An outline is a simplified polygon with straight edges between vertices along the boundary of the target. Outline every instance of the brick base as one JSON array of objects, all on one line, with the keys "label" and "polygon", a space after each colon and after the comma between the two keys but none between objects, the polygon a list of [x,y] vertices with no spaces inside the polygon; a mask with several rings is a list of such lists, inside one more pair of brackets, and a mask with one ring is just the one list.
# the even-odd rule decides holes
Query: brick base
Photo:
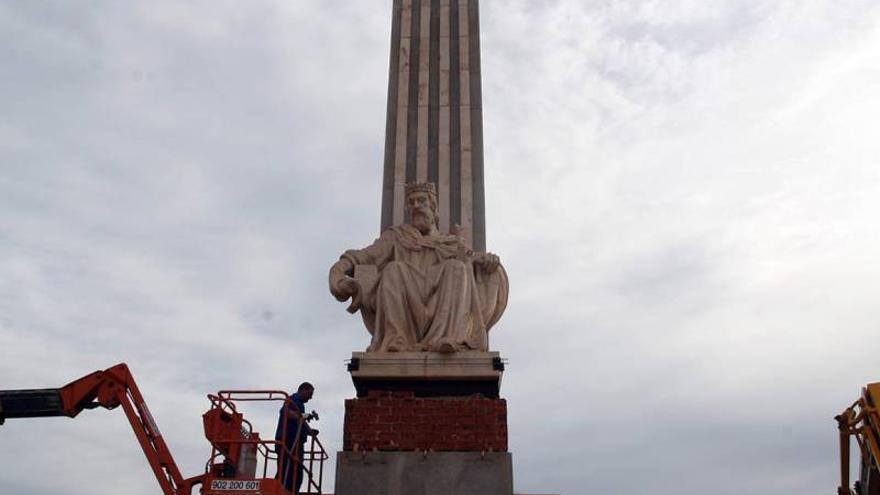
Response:
[{"label": "brick base", "polygon": [[508,446],[506,401],[502,399],[488,399],[481,396],[462,397],[418,398],[411,392],[393,392],[371,391],[366,398],[348,399],[345,404],[344,441],[344,450],[415,451],[454,451],[465,452],[484,451],[507,452]]}]

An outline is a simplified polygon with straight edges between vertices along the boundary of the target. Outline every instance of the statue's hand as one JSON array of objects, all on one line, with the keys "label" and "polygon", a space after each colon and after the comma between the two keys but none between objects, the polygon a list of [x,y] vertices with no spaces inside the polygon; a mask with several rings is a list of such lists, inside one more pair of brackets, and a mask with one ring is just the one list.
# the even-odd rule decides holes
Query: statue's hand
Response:
[{"label": "statue's hand", "polygon": [[475,253],[473,260],[475,264],[481,267],[488,273],[492,273],[497,270],[497,269],[500,264],[500,259],[497,255],[490,253]]},{"label": "statue's hand", "polygon": [[352,271],[353,267],[350,261],[346,259],[340,259],[330,268],[329,279],[330,292],[338,301],[342,302],[357,295],[359,287],[355,280],[348,275],[348,272]]}]

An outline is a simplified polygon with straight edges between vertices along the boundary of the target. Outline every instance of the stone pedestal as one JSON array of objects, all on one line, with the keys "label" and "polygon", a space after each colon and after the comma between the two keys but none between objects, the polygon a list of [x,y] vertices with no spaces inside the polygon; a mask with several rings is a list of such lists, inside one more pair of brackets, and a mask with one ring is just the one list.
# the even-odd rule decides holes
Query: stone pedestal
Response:
[{"label": "stone pedestal", "polygon": [[354,353],[348,367],[359,397],[346,400],[343,451],[338,453],[336,480],[336,495],[404,494],[408,495],[467,494],[512,495],[512,460],[508,452],[507,401],[498,397],[504,364],[497,352],[463,352],[451,354],[423,353]]},{"label": "stone pedestal", "polygon": [[513,491],[511,454],[507,453],[451,452],[338,452],[335,490],[336,495],[511,495]]},{"label": "stone pedestal", "polygon": [[417,397],[463,396],[479,394],[489,398],[498,398],[504,364],[498,352],[467,351],[448,354],[421,352],[368,353],[364,352],[354,352],[348,366],[358,397],[366,397],[371,390],[413,392]]}]

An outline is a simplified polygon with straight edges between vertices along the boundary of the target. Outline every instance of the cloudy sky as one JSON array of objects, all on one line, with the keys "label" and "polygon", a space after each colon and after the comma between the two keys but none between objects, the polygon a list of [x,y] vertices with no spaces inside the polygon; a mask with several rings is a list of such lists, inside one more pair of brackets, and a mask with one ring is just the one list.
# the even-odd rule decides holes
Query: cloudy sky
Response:
[{"label": "cloudy sky", "polygon": [[[863,384],[880,380],[876,351],[880,343],[880,138],[880,4],[872,0],[485,0],[481,3],[488,246],[504,261],[512,282],[510,308],[492,334],[492,346],[510,360],[501,393],[507,398],[517,492],[674,494],[704,491],[734,495],[832,493],[836,482],[836,413],[854,400]],[[342,250],[367,244],[378,234],[391,0],[72,2],[0,0],[0,389],[53,387],[122,361],[129,363],[185,476],[201,472],[210,449],[200,430],[207,394],[222,388],[289,388],[306,378],[315,383],[322,441],[333,452],[341,448],[343,400],[354,394],[343,360],[368,344],[366,331],[327,291],[326,271]],[[77,419],[13,420],[0,428],[0,494],[157,494],[158,488],[121,411],[88,411]],[[265,433],[274,429],[274,411],[258,409],[250,416]]]}]

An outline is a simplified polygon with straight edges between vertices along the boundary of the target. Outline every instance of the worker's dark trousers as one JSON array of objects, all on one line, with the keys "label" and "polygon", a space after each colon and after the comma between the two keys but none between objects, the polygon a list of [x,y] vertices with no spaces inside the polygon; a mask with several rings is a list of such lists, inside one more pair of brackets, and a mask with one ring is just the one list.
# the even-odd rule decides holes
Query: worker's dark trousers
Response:
[{"label": "worker's dark trousers", "polygon": [[[289,491],[293,489],[294,467],[290,458],[290,456],[283,453],[281,445],[276,445],[276,452],[281,460],[281,466],[279,469],[278,474],[281,478],[285,488]],[[298,493],[303,482],[303,465],[301,461],[299,462],[294,462],[296,471],[296,491]],[[301,459],[304,449],[304,443],[300,443],[298,455]]]}]

